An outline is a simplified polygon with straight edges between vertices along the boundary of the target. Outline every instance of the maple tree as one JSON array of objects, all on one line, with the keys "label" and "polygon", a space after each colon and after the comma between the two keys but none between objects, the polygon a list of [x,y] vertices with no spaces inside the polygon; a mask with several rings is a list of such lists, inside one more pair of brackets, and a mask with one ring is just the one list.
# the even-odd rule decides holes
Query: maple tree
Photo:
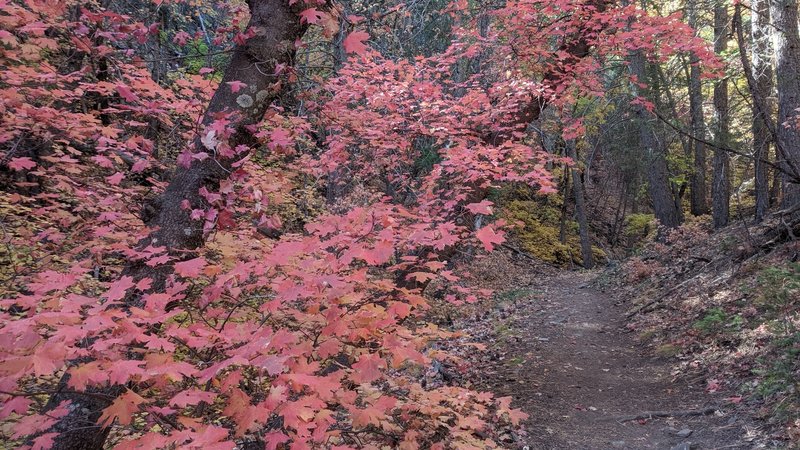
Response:
[{"label": "maple tree", "polygon": [[[511,400],[454,386],[426,386],[420,373],[434,360],[456,360],[430,343],[455,336],[424,320],[429,305],[419,286],[440,279],[452,286],[446,297],[455,304],[487,295],[461,286],[450,261],[453,248],[478,245],[491,252],[514,224],[489,220],[494,203],[484,197],[490,186],[516,182],[548,194],[557,188],[548,165],[570,163],[532,141],[524,129],[547,106],[565,123],[565,139],[582,134],[582,119],[569,113],[580,98],[604,96],[598,62],[640,50],[655,60],[690,48],[715,68],[713,53],[676,17],[652,17],[636,7],[595,0],[516,1],[490,12],[494,22],[486,36],[478,32],[469,2],[456,0],[446,8],[455,23],[453,43],[442,53],[408,59],[387,57],[370,46],[370,34],[356,27],[341,40],[347,60],[333,75],[303,77],[294,56],[308,49],[307,30],[330,40],[341,22],[360,23],[323,1],[252,0],[214,33],[216,42],[230,44],[231,61],[221,77],[210,68],[156,82],[137,46],[163,39],[158,24],[135,22],[129,15],[81,2],[0,1],[3,178],[2,204],[28,219],[14,224],[5,244],[17,256],[9,262],[15,275],[1,296],[0,419],[14,419],[12,439],[39,448],[101,448],[113,428],[117,448],[230,448],[249,441],[267,448],[347,448],[388,445],[399,448],[483,448],[500,446],[483,431],[491,423],[519,423],[525,415],[511,407]],[[308,180],[350,183],[351,195],[335,207],[308,215],[301,226],[284,230],[281,214]],[[454,64],[479,55],[493,63],[465,80],[451,76]],[[418,169],[415,164],[428,149],[437,157],[430,169]],[[186,45],[192,36],[180,30],[169,41]]]}]

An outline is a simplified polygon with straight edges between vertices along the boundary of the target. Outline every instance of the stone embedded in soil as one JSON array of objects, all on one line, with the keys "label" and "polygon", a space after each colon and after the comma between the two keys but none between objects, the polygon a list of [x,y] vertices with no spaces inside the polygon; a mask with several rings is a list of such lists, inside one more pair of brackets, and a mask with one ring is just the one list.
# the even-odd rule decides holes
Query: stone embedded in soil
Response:
[{"label": "stone embedded in soil", "polygon": [[692,446],[691,443],[681,443],[671,448],[671,450],[692,450]]},{"label": "stone embedded in soil", "polygon": [[686,429],[682,429],[676,433],[677,436],[683,438],[689,437],[693,432],[691,429],[685,428]]}]

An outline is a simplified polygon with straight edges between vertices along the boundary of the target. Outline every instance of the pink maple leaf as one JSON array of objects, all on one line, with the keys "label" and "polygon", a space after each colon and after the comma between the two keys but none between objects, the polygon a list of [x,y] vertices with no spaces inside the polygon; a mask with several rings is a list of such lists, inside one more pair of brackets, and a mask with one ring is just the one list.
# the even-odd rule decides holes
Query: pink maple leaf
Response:
[{"label": "pink maple leaf", "polygon": [[488,251],[493,251],[496,244],[501,244],[506,241],[503,232],[498,233],[491,226],[487,226],[482,228],[475,233],[477,238],[480,240],[484,248]]},{"label": "pink maple leaf", "polygon": [[21,157],[17,158],[12,158],[8,164],[9,168],[16,171],[29,170],[33,168],[37,165],[35,161],[28,157]]},{"label": "pink maple leaf", "polygon": [[206,266],[206,261],[203,257],[200,257],[181,262],[175,264],[174,268],[176,273],[182,277],[191,278],[199,276],[202,270]]},{"label": "pink maple leaf", "polygon": [[172,406],[183,408],[192,405],[196,405],[202,402],[211,403],[216,398],[217,394],[212,392],[208,392],[195,389],[187,390],[182,391],[171,399],[169,403]]},{"label": "pink maple leaf", "polygon": [[242,89],[243,88],[247,86],[247,84],[237,80],[236,81],[226,82],[230,87],[232,93],[236,93]]},{"label": "pink maple leaf", "polygon": [[300,13],[300,19],[301,23],[318,24],[325,14],[315,8],[308,8]]},{"label": "pink maple leaf", "polygon": [[350,377],[355,383],[369,383],[378,379],[382,376],[381,369],[386,369],[386,362],[378,355],[373,353],[373,354],[362,355],[358,361],[351,366],[354,370]]},{"label": "pink maple leaf", "polygon": [[467,209],[474,214],[492,215],[492,208],[493,202],[486,200],[484,200],[478,203],[473,203],[466,205]]},{"label": "pink maple leaf", "polygon": [[123,298],[126,294],[127,290],[134,286],[133,278],[129,276],[124,276],[112,284],[108,291],[103,296],[109,301],[117,301]]},{"label": "pink maple leaf", "polygon": [[117,92],[122,98],[128,102],[134,102],[138,100],[138,98],[131,90],[128,86],[121,84],[116,86]]},{"label": "pink maple leaf", "polygon": [[369,34],[365,32],[361,31],[354,31],[345,38],[343,42],[343,47],[347,53],[355,53],[363,56],[366,55],[367,50],[367,46],[364,42],[369,38]]},{"label": "pink maple leaf", "polygon": [[124,177],[124,174],[121,172],[116,172],[116,173],[110,176],[106,177],[106,181],[110,184],[115,186],[120,184]]}]

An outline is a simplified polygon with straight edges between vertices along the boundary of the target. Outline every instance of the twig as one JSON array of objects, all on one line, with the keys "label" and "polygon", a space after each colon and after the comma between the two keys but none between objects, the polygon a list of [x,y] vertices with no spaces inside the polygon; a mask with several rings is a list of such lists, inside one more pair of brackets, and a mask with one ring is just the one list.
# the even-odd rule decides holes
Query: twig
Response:
[{"label": "twig", "polygon": [[[629,313],[625,316],[629,319],[643,312],[647,312],[648,308],[649,308],[665,299],[678,290],[683,287],[691,281],[695,279],[695,276],[693,276],[675,286],[666,292],[655,299],[648,302],[640,307]],[[714,262],[710,261],[703,266],[700,270],[701,272],[708,266]]]},{"label": "twig", "polygon": [[508,244],[500,244],[502,247],[512,251],[519,255],[529,259],[536,262],[545,264],[558,268],[558,266],[556,265],[540,259],[533,256],[528,253],[521,250]]},{"label": "twig", "polygon": [[674,417],[683,417],[707,415],[715,413],[720,408],[716,407],[707,407],[699,410],[687,410],[665,411],[647,411],[637,415],[616,417],[615,420],[622,422],[655,418]]},{"label": "twig", "polygon": [[99,393],[75,391],[76,390],[38,390],[40,391],[26,392],[0,391],[0,394],[16,397],[32,397],[44,395],[54,395],[58,394],[73,395],[79,395],[107,401],[113,401],[116,397],[107,394]]}]

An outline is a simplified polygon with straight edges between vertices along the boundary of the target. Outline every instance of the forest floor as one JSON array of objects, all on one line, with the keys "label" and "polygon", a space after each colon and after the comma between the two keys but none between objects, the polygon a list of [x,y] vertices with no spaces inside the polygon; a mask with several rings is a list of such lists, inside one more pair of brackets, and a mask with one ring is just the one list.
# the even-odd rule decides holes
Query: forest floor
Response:
[{"label": "forest floor", "polygon": [[[466,379],[478,389],[494,392],[498,396],[514,396],[514,407],[520,407],[530,416],[520,433],[514,433],[514,444],[507,442],[508,448],[591,450],[612,449],[737,449],[768,448],[758,445],[760,430],[743,408],[727,399],[726,392],[707,392],[706,378],[687,379],[675,370],[674,360],[653,355],[626,326],[626,312],[630,305],[602,291],[591,282],[597,273],[562,272],[541,276],[526,276],[519,286],[507,287],[493,307],[470,318],[457,321],[456,327],[468,330],[472,338],[486,345],[486,352],[467,356],[471,363]],[[649,417],[650,412],[658,412],[657,416]]]}]

